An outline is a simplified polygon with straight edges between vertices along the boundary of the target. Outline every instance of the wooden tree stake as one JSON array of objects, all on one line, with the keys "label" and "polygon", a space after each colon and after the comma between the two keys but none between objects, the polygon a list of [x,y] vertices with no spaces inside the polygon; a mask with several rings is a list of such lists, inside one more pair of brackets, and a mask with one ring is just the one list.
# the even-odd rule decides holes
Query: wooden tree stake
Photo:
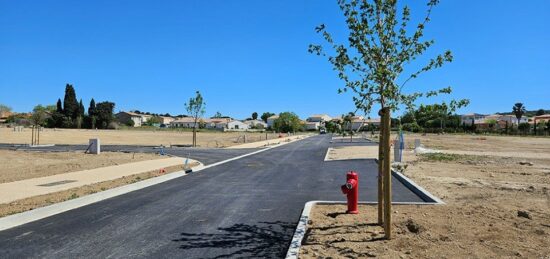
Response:
[{"label": "wooden tree stake", "polygon": [[382,122],[384,126],[384,135],[383,139],[384,153],[383,167],[384,171],[384,202],[384,213],[384,220],[385,238],[389,240],[392,236],[392,216],[391,212],[392,206],[392,189],[391,180],[390,149],[390,138],[391,128],[390,113],[390,109],[386,107],[383,112],[384,117]]},{"label": "wooden tree stake", "polygon": [[[384,174],[383,165],[384,167],[383,159],[384,155],[383,150],[383,142],[384,144],[383,138],[385,134],[384,131],[384,126],[381,122],[379,126],[380,127],[379,142],[379,148],[378,155],[379,159],[378,164],[378,224],[382,226],[384,223],[384,193],[383,178]],[[382,109],[378,115],[383,116]]]}]

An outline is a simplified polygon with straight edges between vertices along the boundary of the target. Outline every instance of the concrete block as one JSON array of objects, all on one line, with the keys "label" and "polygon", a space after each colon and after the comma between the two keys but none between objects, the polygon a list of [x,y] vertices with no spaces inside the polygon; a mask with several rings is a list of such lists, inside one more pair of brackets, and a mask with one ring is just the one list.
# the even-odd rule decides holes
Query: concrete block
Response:
[{"label": "concrete block", "polygon": [[415,139],[415,149],[421,146],[421,144],[420,139]]},{"label": "concrete block", "polygon": [[398,140],[394,140],[394,161],[397,162],[401,162],[401,154],[402,150],[400,148],[400,141]]},{"label": "concrete block", "polygon": [[100,154],[101,150],[101,148],[100,139],[90,139],[89,142],[89,153],[92,154],[96,154],[96,155]]}]

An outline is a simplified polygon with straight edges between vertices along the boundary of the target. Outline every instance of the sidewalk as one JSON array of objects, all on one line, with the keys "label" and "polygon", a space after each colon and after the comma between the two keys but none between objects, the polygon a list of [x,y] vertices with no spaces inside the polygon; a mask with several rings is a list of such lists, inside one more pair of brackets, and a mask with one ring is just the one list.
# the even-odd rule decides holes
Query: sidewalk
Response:
[{"label": "sidewalk", "polygon": [[259,148],[282,143],[286,142],[290,142],[305,138],[311,136],[309,135],[299,135],[297,136],[293,136],[281,138],[272,139],[268,140],[254,142],[238,145],[227,147],[225,148],[228,149],[233,149],[254,148]]},{"label": "sidewalk", "polygon": [[[151,171],[160,170],[160,169],[184,164],[186,158],[176,157],[144,161],[113,166],[99,168],[49,176],[5,183],[0,184],[0,204],[12,202],[18,200],[35,196],[58,192],[81,186],[117,179],[127,176],[144,173]],[[200,165],[199,161],[189,159],[189,165]]]}]

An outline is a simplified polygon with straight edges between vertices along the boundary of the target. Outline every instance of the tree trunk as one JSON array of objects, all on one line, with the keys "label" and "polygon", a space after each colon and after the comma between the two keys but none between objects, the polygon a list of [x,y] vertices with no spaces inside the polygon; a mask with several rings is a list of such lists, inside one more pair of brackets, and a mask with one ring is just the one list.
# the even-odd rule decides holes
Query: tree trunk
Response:
[{"label": "tree trunk", "polygon": [[195,118],[193,128],[193,135],[192,139],[193,137],[192,146],[195,147],[196,147],[197,143],[196,138],[197,120],[197,118]]},{"label": "tree trunk", "polygon": [[353,142],[353,122],[350,122],[350,142]]},{"label": "tree trunk", "polygon": [[392,216],[391,212],[392,206],[392,190],[391,179],[390,148],[391,150],[390,144],[391,122],[390,120],[391,116],[389,107],[385,107],[383,110],[384,116],[383,121],[385,130],[383,140],[384,140],[383,145],[384,167],[383,165],[384,173],[384,209],[385,207],[384,220],[385,238],[389,240],[392,238]]}]

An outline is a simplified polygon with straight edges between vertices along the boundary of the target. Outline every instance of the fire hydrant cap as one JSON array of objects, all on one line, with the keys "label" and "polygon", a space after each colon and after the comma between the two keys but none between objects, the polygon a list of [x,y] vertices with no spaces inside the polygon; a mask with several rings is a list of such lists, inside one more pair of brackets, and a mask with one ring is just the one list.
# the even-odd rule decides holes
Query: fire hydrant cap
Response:
[{"label": "fire hydrant cap", "polygon": [[352,171],[351,171],[347,173],[347,179],[358,179],[358,174],[356,172]]}]

